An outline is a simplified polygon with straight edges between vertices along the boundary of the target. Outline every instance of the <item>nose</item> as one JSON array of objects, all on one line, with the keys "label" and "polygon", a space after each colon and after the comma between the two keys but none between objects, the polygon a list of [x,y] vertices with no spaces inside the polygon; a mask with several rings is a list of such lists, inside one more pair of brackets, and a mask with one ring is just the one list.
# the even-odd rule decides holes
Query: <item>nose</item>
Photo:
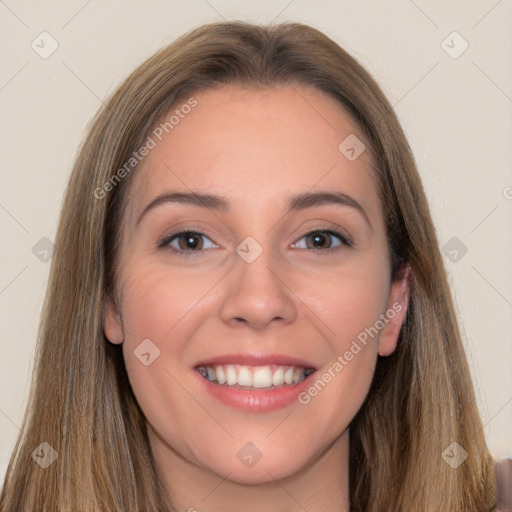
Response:
[{"label": "nose", "polygon": [[270,251],[264,251],[255,261],[248,263],[240,257],[236,257],[234,265],[227,282],[225,298],[221,308],[221,316],[223,321],[233,326],[240,324],[245,324],[255,329],[263,329],[273,322],[289,323],[294,321],[297,315],[296,303],[294,299],[296,295],[286,282],[286,278],[278,265],[271,258]]}]

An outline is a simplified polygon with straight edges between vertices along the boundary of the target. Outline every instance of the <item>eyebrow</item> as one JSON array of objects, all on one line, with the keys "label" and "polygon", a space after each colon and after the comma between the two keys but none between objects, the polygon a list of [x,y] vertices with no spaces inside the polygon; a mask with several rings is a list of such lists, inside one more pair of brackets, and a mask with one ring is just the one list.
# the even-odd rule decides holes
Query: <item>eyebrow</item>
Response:
[{"label": "eyebrow", "polygon": [[[158,196],[149,203],[144,209],[139,216],[136,225],[140,223],[142,219],[150,210],[166,204],[179,204],[197,206],[206,208],[225,213],[229,212],[230,207],[229,203],[224,197],[216,195],[193,192],[188,193],[171,191]],[[367,213],[360,203],[350,196],[341,192],[331,192],[324,191],[320,192],[307,192],[288,197],[288,211],[294,211],[303,210],[308,208],[331,204],[345,207],[349,207],[359,212],[372,230],[372,226]]]}]

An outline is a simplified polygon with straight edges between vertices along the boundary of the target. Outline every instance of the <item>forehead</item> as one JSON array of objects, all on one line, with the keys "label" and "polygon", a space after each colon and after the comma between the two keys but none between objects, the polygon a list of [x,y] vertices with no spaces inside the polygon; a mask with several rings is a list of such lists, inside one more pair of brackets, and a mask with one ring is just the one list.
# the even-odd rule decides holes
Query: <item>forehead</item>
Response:
[{"label": "forehead", "polygon": [[235,207],[260,211],[277,205],[281,198],[293,194],[319,189],[336,189],[358,196],[370,212],[378,200],[370,168],[371,162],[368,145],[358,158],[352,161],[339,148],[344,140],[364,142],[364,138],[350,116],[338,102],[315,89],[304,86],[286,86],[270,89],[250,89],[232,85],[198,92],[192,95],[197,103],[192,109],[179,109],[189,98],[176,104],[161,122],[169,120],[173,112],[180,111],[159,137],[152,135],[155,145],[141,163],[133,178],[129,209],[133,218],[153,197],[170,190],[185,192],[195,191],[226,196]]}]

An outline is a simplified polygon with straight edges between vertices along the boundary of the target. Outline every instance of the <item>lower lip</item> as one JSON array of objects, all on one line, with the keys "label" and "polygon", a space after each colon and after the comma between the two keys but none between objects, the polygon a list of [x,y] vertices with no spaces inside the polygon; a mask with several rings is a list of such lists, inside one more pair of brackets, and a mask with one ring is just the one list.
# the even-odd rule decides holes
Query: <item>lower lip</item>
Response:
[{"label": "lower lip", "polygon": [[306,377],[304,380],[297,384],[271,390],[267,390],[249,389],[245,390],[218,384],[204,378],[196,371],[194,371],[204,387],[206,391],[216,399],[229,406],[248,412],[269,412],[286,407],[298,400],[298,395],[310,386],[310,378],[315,372]]}]

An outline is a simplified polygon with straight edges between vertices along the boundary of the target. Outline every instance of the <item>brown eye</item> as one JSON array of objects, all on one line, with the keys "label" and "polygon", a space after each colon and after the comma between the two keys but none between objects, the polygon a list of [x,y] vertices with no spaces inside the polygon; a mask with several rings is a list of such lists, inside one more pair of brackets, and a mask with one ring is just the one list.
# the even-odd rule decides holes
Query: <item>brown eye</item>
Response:
[{"label": "brown eye", "polygon": [[310,248],[319,248],[324,249],[329,248],[331,244],[331,240],[329,235],[324,232],[314,232],[306,237],[308,241],[312,242],[305,244]]},{"label": "brown eye", "polygon": [[298,243],[300,248],[315,249],[326,250],[335,249],[343,245],[350,246],[353,244],[342,234],[331,230],[318,230],[309,233],[302,237],[301,240],[306,239],[305,248],[303,243],[301,248]]},{"label": "brown eye", "polygon": [[158,243],[159,248],[168,247],[179,253],[184,253],[201,252],[205,249],[216,247],[206,235],[196,231],[181,231],[164,237],[162,241]]},{"label": "brown eye", "polygon": [[197,233],[191,232],[187,232],[181,234],[177,236],[179,248],[183,250],[197,250],[203,247],[202,235]]}]

